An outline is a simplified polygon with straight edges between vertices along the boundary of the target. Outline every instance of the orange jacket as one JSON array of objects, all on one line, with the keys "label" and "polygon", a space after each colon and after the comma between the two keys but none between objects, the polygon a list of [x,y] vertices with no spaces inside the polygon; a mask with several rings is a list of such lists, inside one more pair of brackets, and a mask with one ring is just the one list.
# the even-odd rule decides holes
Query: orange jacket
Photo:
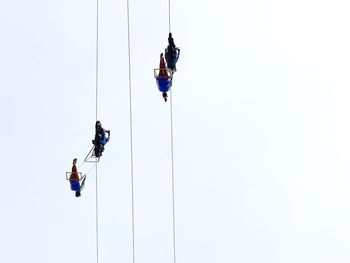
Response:
[{"label": "orange jacket", "polygon": [[168,78],[170,77],[166,69],[166,65],[164,59],[164,57],[161,57],[160,62],[159,68],[160,68],[159,72],[158,77],[163,78]]},{"label": "orange jacket", "polygon": [[72,171],[70,177],[70,179],[68,180],[73,181],[77,181],[81,180],[79,178],[79,176],[76,165],[74,163],[72,167]]}]

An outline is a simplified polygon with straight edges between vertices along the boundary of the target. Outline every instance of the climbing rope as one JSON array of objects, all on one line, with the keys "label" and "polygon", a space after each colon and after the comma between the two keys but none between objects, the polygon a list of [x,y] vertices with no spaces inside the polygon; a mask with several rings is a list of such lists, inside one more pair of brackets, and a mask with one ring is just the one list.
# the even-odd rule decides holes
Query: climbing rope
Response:
[{"label": "climbing rope", "polygon": [[[96,66],[96,73],[95,71],[96,76],[95,77],[96,81],[95,85],[96,87],[95,100],[96,98],[95,104],[96,102],[96,112],[95,119],[97,123],[98,117],[98,83],[99,71],[98,73],[99,67],[99,0],[96,0],[96,52],[96,62],[95,60]],[[95,219],[96,223],[95,229],[96,227],[96,262],[98,263],[99,261],[99,227],[98,206],[98,171],[97,162],[95,165],[96,168],[95,173],[96,178],[95,199],[96,215]]]},{"label": "climbing rope", "polygon": [[176,234],[175,227],[175,187],[174,168],[174,149],[173,144],[174,146],[173,139],[173,117],[172,98],[172,92],[170,89],[170,116],[171,122],[170,120],[171,130],[171,163],[172,183],[172,205],[173,233],[173,262],[176,263],[176,237],[175,232]]},{"label": "climbing rope", "polygon": [[[172,95],[172,90],[170,90],[170,118],[171,138],[171,166],[172,186],[172,211],[173,239],[173,263],[176,263],[176,229],[175,210],[175,187],[174,166],[174,156],[173,129],[173,116]],[[171,0],[168,0],[169,21],[169,34],[171,31]]]},{"label": "climbing rope", "polygon": [[171,0],[168,0],[168,8],[169,16],[168,14],[169,20],[169,32],[171,32]]},{"label": "climbing rope", "polygon": [[131,207],[132,229],[132,257],[133,261],[131,262],[135,263],[135,228],[134,207],[134,184],[133,163],[133,131],[132,110],[132,92],[131,71],[131,58],[130,37],[130,19],[129,0],[127,0],[127,20],[128,42],[128,66],[129,88],[129,116],[130,121],[129,125],[130,129],[130,166],[131,188]]},{"label": "climbing rope", "polygon": [[[83,162],[82,164],[78,166],[77,170],[80,171],[82,168],[86,163],[87,162]],[[87,173],[83,173],[86,175],[87,175],[97,166],[91,166]]]}]

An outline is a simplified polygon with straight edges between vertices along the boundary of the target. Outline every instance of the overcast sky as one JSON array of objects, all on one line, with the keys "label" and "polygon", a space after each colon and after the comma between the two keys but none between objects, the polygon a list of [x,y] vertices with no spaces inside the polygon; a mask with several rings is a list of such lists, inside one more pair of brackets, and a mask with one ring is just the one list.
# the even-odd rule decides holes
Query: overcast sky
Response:
[{"label": "overcast sky", "polygon": [[[349,77],[350,63],[350,4],[344,0],[325,1],[305,0],[287,1],[171,0],[171,30],[181,54],[173,81],[174,162],[177,263],[228,263],[335,263],[350,262],[350,167]],[[95,99],[96,0],[0,0],[0,79],[1,83],[0,110],[1,128],[0,262],[12,263],[29,262],[41,263],[96,262],[96,174],[93,170],[87,177],[86,186],[80,198],[76,198],[65,178],[65,172],[70,171],[72,159],[77,157],[80,166],[91,145],[94,135]],[[159,66],[159,55],[167,45],[168,27],[168,2],[164,0],[130,0],[130,17],[135,212],[135,258],[137,263],[172,263],[172,224],[170,118],[170,104],[163,101],[153,76],[153,69]],[[98,118],[104,127],[111,130],[111,139],[98,166],[99,262],[132,262],[129,104],[126,1],[100,0],[99,41],[99,77]],[[86,173],[92,165],[85,164],[80,169]]]}]

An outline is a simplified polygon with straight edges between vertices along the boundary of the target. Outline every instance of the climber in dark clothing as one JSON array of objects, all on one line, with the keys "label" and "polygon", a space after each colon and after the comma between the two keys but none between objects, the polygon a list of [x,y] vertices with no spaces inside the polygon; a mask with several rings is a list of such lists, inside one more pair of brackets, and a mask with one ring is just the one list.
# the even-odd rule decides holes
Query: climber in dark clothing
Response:
[{"label": "climber in dark clothing", "polygon": [[[95,155],[95,157],[101,157],[104,150],[104,147],[106,144],[110,139],[110,131],[103,128],[100,121],[96,121],[95,128],[95,140],[93,140],[93,143],[95,147],[94,151]],[[108,134],[108,137],[106,137],[106,134]]]},{"label": "climber in dark clothing", "polygon": [[176,47],[173,37],[172,38],[172,33],[169,33],[168,42],[168,46],[165,50],[165,58],[167,65],[168,68],[172,70],[172,72],[176,72],[176,64],[179,58],[180,54],[180,49]]}]

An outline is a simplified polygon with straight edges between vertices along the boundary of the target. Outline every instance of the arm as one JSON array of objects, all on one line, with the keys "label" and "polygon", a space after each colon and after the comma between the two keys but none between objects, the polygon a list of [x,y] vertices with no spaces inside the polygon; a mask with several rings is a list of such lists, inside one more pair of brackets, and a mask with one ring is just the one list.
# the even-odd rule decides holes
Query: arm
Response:
[{"label": "arm", "polygon": [[107,143],[110,139],[110,130],[108,130],[105,132],[109,135],[108,136],[106,139]]},{"label": "arm", "polygon": [[178,48],[175,49],[178,51],[177,56],[177,61],[179,59],[180,53],[180,49]]}]

